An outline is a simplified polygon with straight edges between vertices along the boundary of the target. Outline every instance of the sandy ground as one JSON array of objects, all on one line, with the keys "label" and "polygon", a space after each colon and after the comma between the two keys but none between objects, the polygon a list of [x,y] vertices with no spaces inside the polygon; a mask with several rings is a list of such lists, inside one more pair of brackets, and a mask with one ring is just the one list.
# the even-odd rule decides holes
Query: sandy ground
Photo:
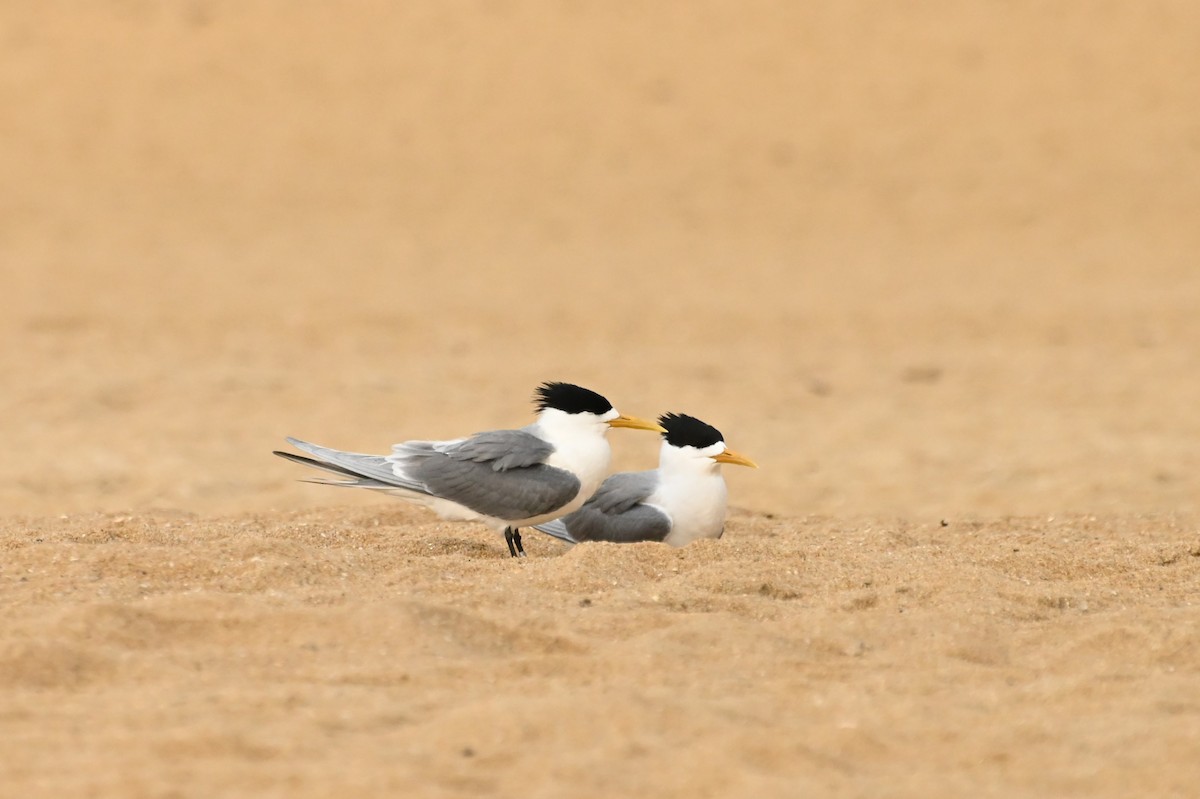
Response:
[{"label": "sandy ground", "polygon": [[1196,605],[1200,550],[1194,528],[1166,518],[1011,519],[943,525],[735,515],[727,537],[678,550],[656,545],[565,547],[547,538],[531,538],[526,562],[512,561],[501,542],[403,510],[369,508],[203,517],[187,514],[93,515],[4,525],[5,634],[0,649],[6,783],[15,795],[217,796],[222,795],[773,796],[822,795],[1195,796],[1200,732],[1200,633]]},{"label": "sandy ground", "polygon": [[[1200,112],[1200,12],[1190,3],[746,3],[721,5],[530,3],[113,2],[0,4],[0,441],[0,793],[25,796],[410,795],[752,796],[1195,795],[1200,779]],[[443,523],[397,503],[296,483],[297,469],[268,455],[290,434],[357,451],[528,422],[532,387],[551,378],[599,388],[626,413],[689,412],[713,422],[763,469],[727,469],[734,508],[725,539],[684,548],[563,546],[531,535],[527,562],[510,562],[499,539],[481,528]],[[617,467],[646,468],[656,459],[652,435],[614,431]]]}]

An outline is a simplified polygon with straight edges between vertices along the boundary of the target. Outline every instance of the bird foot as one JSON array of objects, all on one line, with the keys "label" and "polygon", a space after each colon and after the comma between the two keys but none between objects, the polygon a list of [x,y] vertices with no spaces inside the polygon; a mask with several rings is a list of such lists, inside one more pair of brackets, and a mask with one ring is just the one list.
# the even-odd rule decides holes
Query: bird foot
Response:
[{"label": "bird foot", "polygon": [[523,548],[521,537],[518,530],[510,527],[506,527],[504,533],[511,557],[515,558],[527,556]]}]

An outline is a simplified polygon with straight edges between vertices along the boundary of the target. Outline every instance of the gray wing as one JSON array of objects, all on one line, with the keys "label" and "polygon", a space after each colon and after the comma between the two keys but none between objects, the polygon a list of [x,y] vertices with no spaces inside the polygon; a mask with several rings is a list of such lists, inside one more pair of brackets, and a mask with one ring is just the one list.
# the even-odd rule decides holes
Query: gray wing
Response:
[{"label": "gray wing", "polygon": [[315,461],[279,452],[283,457],[351,478],[345,485],[368,488],[397,487],[455,502],[477,513],[503,520],[518,520],[550,513],[573,500],[580,490],[580,481],[569,471],[548,466],[541,462],[553,451],[553,447],[542,439],[522,431],[493,431],[462,440],[443,442],[414,441],[396,445],[392,456],[380,456],[339,451],[291,438],[286,439],[295,447],[314,456]]},{"label": "gray wing", "polygon": [[631,509],[637,504],[646,500],[654,491],[658,484],[658,472],[654,470],[636,472],[621,472],[609,476],[591,498],[585,503],[585,507],[591,505],[597,510],[606,514],[621,514]]},{"label": "gray wing", "polygon": [[617,473],[609,477],[595,494],[579,510],[560,519],[537,526],[540,531],[569,542],[600,541],[627,543],[643,541],[663,541],[671,531],[671,520],[660,509],[642,503],[654,492],[658,480],[657,471]]},{"label": "gray wing", "polygon": [[460,441],[447,443],[434,448],[454,459],[488,464],[495,471],[502,471],[533,466],[544,463],[554,450],[553,445],[541,438],[523,430],[500,430],[480,433]]},{"label": "gray wing", "polygon": [[443,454],[436,454],[413,465],[408,473],[425,486],[426,493],[455,502],[483,515],[505,520],[519,520],[551,513],[574,499],[581,487],[580,481],[570,472],[542,464],[496,472],[489,464],[456,460]]},{"label": "gray wing", "polygon": [[456,502],[480,514],[506,520],[516,520],[550,513],[573,500],[580,490],[580,481],[569,471],[545,465],[544,461],[554,450],[552,445],[531,433],[519,429],[481,433],[463,440],[448,442],[407,442],[396,446],[389,460],[404,477],[420,485],[425,493]]}]

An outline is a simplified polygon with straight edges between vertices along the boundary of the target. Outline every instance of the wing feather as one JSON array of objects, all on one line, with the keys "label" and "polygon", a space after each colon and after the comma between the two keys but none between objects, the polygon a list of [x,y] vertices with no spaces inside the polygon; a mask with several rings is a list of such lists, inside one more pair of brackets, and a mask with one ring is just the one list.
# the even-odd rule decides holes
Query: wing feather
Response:
[{"label": "wing feather", "polygon": [[340,451],[292,438],[286,439],[295,447],[311,455],[313,459],[278,453],[292,460],[348,477],[357,482],[345,484],[371,488],[396,487],[457,503],[478,514],[504,520],[519,520],[547,515],[575,499],[581,487],[580,481],[570,471],[548,466],[544,462],[554,450],[553,445],[522,429],[481,433],[468,438],[449,441],[410,441],[395,445],[389,457]]},{"label": "wing feather", "polygon": [[629,543],[643,541],[663,541],[671,531],[671,519],[663,510],[645,502],[655,491],[658,480],[657,471],[617,473],[609,477],[595,494],[578,510],[560,519],[535,526],[539,530],[567,542],[602,541],[618,543]]}]

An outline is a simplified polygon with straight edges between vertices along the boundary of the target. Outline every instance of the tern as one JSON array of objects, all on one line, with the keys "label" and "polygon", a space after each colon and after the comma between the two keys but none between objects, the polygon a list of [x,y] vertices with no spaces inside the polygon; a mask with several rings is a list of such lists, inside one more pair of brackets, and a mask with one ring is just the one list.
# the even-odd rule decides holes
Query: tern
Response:
[{"label": "tern", "polygon": [[679,547],[701,538],[718,538],[723,534],[727,502],[727,487],[719,466],[726,463],[758,468],[754,461],[727,448],[723,436],[715,427],[688,415],[669,413],[658,418],[664,434],[658,470],[616,473],[607,478],[594,495],[577,510],[561,518],[533,525],[540,531],[572,544],[588,541],[623,543],[655,541]]},{"label": "tern", "polygon": [[525,556],[519,528],[542,523],[579,509],[598,488],[610,468],[611,451],[606,435],[611,427],[661,431],[665,429],[653,422],[620,414],[601,394],[569,383],[547,382],[537,388],[534,399],[538,412],[536,422],[519,429],[489,431],[447,441],[407,441],[393,446],[391,455],[360,454],[327,448],[289,437],[285,440],[311,457],[275,450],[274,455],[338,475],[342,480],[315,480],[310,482],[375,490],[429,507],[444,518],[480,521],[504,533],[512,557]]}]

